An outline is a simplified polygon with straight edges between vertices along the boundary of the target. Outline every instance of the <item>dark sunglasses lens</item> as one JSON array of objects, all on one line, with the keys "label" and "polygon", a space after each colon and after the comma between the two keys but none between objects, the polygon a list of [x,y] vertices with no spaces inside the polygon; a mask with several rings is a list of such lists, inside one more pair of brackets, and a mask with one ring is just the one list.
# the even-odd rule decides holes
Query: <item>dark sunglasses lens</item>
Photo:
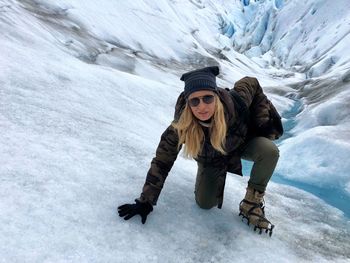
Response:
[{"label": "dark sunglasses lens", "polygon": [[212,95],[205,95],[207,96],[193,98],[189,100],[189,104],[191,107],[195,107],[199,105],[200,103],[201,98],[205,104],[211,104],[214,100],[214,96]]},{"label": "dark sunglasses lens", "polygon": [[195,107],[199,105],[200,101],[200,99],[198,98],[193,98],[189,100],[189,105],[193,107]]},{"label": "dark sunglasses lens", "polygon": [[203,97],[203,102],[206,104],[211,104],[214,100],[214,96],[212,95],[207,95]]}]

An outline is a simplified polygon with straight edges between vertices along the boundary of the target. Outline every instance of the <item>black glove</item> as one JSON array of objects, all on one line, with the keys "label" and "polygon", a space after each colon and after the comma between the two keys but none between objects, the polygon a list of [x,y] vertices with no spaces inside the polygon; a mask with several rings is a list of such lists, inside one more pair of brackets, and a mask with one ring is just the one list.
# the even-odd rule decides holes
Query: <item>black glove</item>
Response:
[{"label": "black glove", "polygon": [[135,199],[136,204],[125,204],[118,207],[118,212],[120,217],[124,217],[125,220],[127,220],[138,214],[140,215],[142,220],[141,219],[143,225],[146,222],[147,216],[149,213],[153,211],[153,207],[150,203],[146,202],[147,203],[141,203],[140,201],[136,200]]}]

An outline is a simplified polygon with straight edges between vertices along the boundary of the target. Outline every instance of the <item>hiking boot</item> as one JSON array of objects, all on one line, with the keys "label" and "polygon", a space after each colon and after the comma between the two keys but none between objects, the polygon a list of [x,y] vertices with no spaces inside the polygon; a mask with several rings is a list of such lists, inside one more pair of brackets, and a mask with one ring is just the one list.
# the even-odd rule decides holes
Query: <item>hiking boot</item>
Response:
[{"label": "hiking boot", "polygon": [[240,211],[239,216],[241,216],[247,220],[247,224],[250,225],[250,224],[254,226],[254,231],[259,228],[259,234],[261,234],[263,230],[271,236],[274,225],[272,225],[270,221],[266,219],[264,209],[264,192],[260,192],[250,187],[247,187],[247,191],[244,199],[240,202],[239,209]]}]

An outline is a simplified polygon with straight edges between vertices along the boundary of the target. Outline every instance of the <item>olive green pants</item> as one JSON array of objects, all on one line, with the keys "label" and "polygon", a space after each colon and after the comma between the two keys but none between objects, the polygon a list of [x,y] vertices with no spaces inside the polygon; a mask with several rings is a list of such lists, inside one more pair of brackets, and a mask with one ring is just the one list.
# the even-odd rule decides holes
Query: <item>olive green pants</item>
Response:
[{"label": "olive green pants", "polygon": [[[276,145],[270,140],[264,137],[256,137],[246,143],[243,147],[242,159],[248,160],[254,162],[250,175],[250,178],[247,185],[259,191],[264,192],[276,166],[279,156],[279,151]],[[200,207],[204,209],[209,209],[217,205],[220,201],[220,194],[223,194],[224,182],[227,171],[227,166],[212,166],[209,164],[198,163],[198,168],[195,189],[195,200]]]}]

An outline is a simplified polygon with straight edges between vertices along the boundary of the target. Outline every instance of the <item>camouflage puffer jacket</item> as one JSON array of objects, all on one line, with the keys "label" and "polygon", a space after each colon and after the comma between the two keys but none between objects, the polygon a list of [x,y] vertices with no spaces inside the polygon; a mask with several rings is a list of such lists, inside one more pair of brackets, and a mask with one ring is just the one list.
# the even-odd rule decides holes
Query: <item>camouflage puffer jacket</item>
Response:
[{"label": "camouflage puffer jacket", "polygon": [[[283,132],[280,117],[272,103],[268,100],[256,78],[249,77],[245,77],[235,83],[234,89],[244,103],[246,108],[249,109],[249,116],[241,116],[242,114],[230,93],[228,90],[219,88],[218,94],[225,108],[225,118],[228,125],[225,149],[228,155],[223,155],[212,147],[210,143],[210,139],[206,138],[201,152],[196,160],[197,162],[208,163],[213,166],[217,166],[235,174],[242,175],[242,168],[240,154],[242,145],[251,138],[257,136],[264,136],[273,139],[279,138]],[[142,202],[148,202],[155,205],[162,189],[167,176],[173,165],[179,152],[178,145],[178,136],[176,130],[170,125],[163,133],[159,144],[156,151],[156,155],[152,160],[140,198],[137,199]],[[185,105],[186,101],[183,93],[181,93],[176,103],[174,121],[178,120]],[[223,191],[225,182],[225,178],[222,179],[223,185],[219,188]]]}]

